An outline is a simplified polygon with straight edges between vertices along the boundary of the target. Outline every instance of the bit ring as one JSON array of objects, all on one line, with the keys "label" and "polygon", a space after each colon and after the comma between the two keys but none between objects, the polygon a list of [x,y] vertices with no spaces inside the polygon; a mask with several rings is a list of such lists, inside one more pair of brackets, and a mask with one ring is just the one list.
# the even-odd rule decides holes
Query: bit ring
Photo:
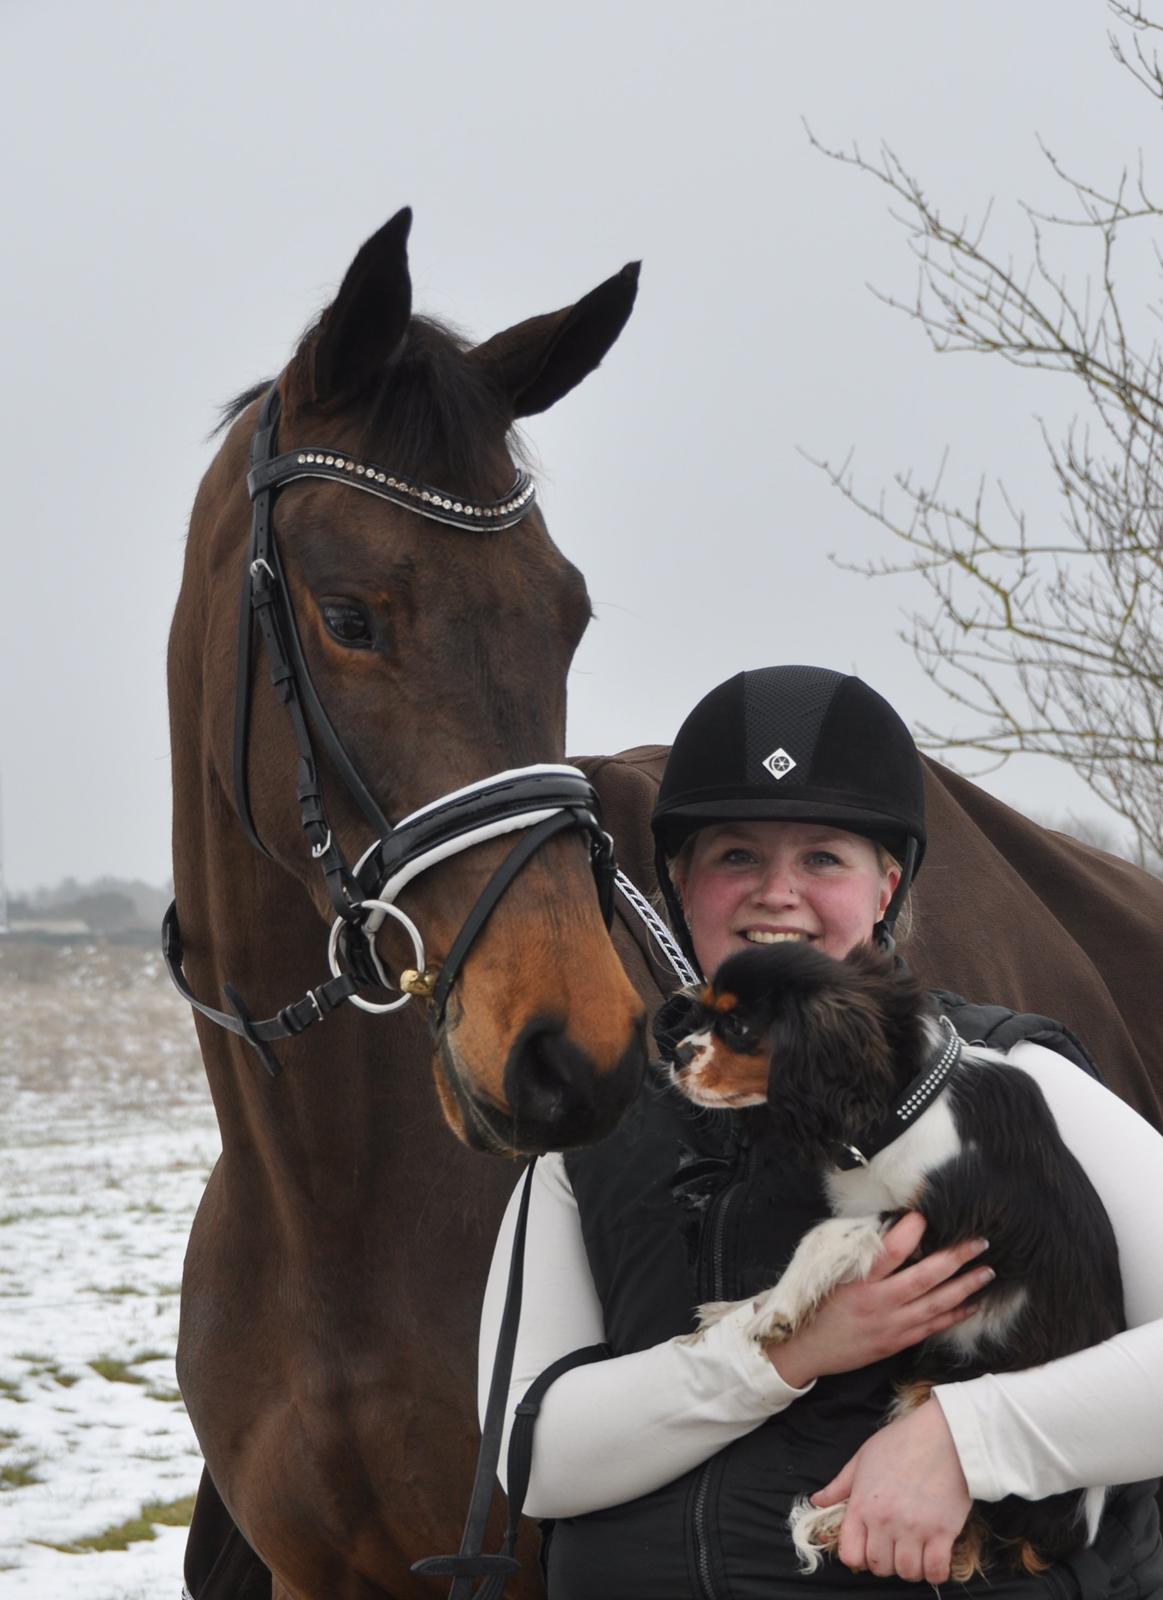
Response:
[{"label": "bit ring", "polygon": [[[402,925],[412,944],[416,969],[420,974],[425,971],[426,959],[422,938],[414,922],[402,911],[390,902],[377,899],[367,899],[358,903],[361,910],[373,909],[392,917]],[[386,1003],[374,1003],[354,994],[347,997],[357,1008],[373,1014],[383,1014],[399,1009],[413,998],[412,992],[405,992],[396,1000]],[[333,976],[341,976],[338,958],[338,941],[341,930],[347,925],[344,918],[337,917],[331,931],[328,944],[328,962]]]}]

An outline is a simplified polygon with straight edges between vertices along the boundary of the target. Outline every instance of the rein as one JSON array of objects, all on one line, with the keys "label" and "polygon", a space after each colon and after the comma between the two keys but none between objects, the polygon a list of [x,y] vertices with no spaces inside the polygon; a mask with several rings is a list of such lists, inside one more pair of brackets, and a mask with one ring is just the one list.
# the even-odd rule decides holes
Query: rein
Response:
[{"label": "rein", "polygon": [[[281,403],[276,382],[263,400],[251,446],[248,488],[254,506],[240,600],[234,730],[233,771],[237,814],[252,845],[273,860],[257,831],[250,806],[248,776],[249,730],[256,628],[269,660],[272,687],[288,713],[298,753],[297,793],[302,827],[313,859],[321,866],[335,918],[327,948],[331,977],[265,1020],[256,1020],[233,985],[222,985],[229,1013],[197,999],[182,971],[184,949],[174,901],[163,920],[162,949],[171,978],[182,997],[206,1018],[251,1043],[273,1077],[281,1070],[270,1045],[330,1016],[345,1001],[374,1014],[395,1011],[415,996],[432,1000],[431,1027],[438,1031],[452,986],[473,942],[514,877],[542,844],[567,828],[585,833],[603,914],[609,926],[615,868],[612,839],[599,826],[597,794],[580,770],[564,764],[536,764],[495,774],[431,801],[394,825],[386,818],[348,755],[316,691],[301,643],[271,516],[275,494],[287,484],[310,476],[345,483],[437,522],[489,535],[519,524],[535,504],[535,487],[522,472],[503,501],[472,503],[342,454],[313,447],[277,454],[276,442]],[[514,831],[525,835],[491,876],[437,972],[428,970],[422,936],[413,921],[393,902],[404,886],[430,867],[485,841]],[[350,869],[328,823],[315,746],[316,739],[376,836],[355,867]],[[415,964],[392,985],[379,960],[373,938],[387,916],[400,923],[411,942]],[[396,999],[380,1004],[355,993],[359,983],[402,991]],[[341,951],[349,971],[340,970]]]}]

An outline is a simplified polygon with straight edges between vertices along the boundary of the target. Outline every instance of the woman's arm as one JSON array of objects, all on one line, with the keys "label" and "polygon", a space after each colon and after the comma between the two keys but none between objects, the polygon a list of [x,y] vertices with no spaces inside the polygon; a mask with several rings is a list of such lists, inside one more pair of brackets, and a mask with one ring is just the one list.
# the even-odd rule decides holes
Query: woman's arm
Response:
[{"label": "woman's arm", "polygon": [[[572,1516],[622,1503],[670,1482],[789,1404],[799,1392],[784,1384],[757,1346],[739,1331],[748,1307],[737,1317],[724,1320],[694,1344],[674,1339],[644,1351],[566,1372],[548,1391],[537,1423],[526,1511],[531,1516]],[[605,1340],[602,1312],[586,1260],[576,1203],[560,1154],[539,1159],[530,1200],[521,1322],[516,1346],[502,1455],[505,1464],[514,1407],[540,1372],[567,1352]],[[500,1229],[482,1311],[478,1393],[482,1417],[490,1379],[510,1259],[517,1199],[515,1194]]]},{"label": "woman's arm", "polygon": [[[752,1313],[750,1301],[693,1340],[681,1336],[642,1351],[567,1371],[551,1386],[538,1417],[526,1508],[532,1516],[574,1516],[630,1500],[672,1481],[790,1404],[818,1375],[855,1369],[904,1348],[963,1317],[961,1302],[982,1285],[973,1272],[953,1277],[976,1250],[972,1244],[934,1253],[916,1265],[897,1271],[919,1243],[922,1221],[913,1215],[893,1227],[868,1281],[841,1286],[820,1308],[811,1326],[766,1356],[742,1329]],[[538,1161],[530,1202],[521,1321],[515,1353],[502,1457],[506,1454],[513,1410],[534,1379],[561,1355],[604,1340],[602,1312],[586,1260],[577,1208],[561,1156],[551,1155]],[[479,1405],[483,1416],[507,1280],[518,1199],[514,1196],[499,1233],[482,1314],[478,1381]]]}]

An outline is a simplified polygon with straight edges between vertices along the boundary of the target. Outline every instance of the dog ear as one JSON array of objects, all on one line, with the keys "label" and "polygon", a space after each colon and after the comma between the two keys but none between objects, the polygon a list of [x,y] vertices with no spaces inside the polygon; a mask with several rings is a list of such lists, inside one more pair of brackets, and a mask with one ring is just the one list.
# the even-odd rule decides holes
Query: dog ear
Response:
[{"label": "dog ear", "polygon": [[937,1012],[930,995],[915,975],[895,957],[869,943],[857,947],[844,958],[844,965],[859,975],[882,1020],[883,1031],[898,1082],[906,1081],[920,1070],[929,1047],[925,1019],[935,1020]]},{"label": "dog ear", "polygon": [[894,1064],[885,1033],[881,1011],[856,978],[836,963],[835,980],[809,994],[791,997],[772,1022],[768,1101],[774,1120],[790,1139],[818,1156],[829,1156],[837,1143],[857,1144],[881,1119],[890,1103],[895,1080]]}]

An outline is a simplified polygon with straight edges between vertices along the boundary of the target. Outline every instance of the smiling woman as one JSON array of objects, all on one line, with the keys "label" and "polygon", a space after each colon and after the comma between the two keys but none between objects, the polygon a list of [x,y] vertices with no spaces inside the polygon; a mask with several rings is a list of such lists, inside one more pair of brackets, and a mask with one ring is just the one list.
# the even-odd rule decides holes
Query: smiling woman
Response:
[{"label": "smiling woman", "polygon": [[[960,1382],[943,1382],[910,1414],[880,1428],[905,1351],[973,1317],[971,1298],[993,1278],[982,1238],[960,1238],[914,1261],[926,1221],[913,1211],[887,1232],[867,1278],[831,1289],[807,1322],[780,1344],[760,1344],[749,1329],[753,1300],[779,1280],[802,1235],[829,1213],[819,1169],[791,1151],[763,1103],[712,1112],[681,1099],[659,1071],[615,1132],[595,1146],[541,1159],[532,1185],[522,1321],[509,1396],[514,1407],[539,1376],[557,1373],[544,1394],[525,1502],[532,1515],[554,1519],[547,1557],[551,1600],[762,1600],[793,1600],[805,1583],[788,1521],[799,1495],[833,1507],[846,1500],[837,1554],[810,1577],[814,1595],[846,1600],[860,1590],[897,1600],[949,1579],[952,1548],[974,1500],[1040,1499],[1099,1483],[1133,1484],[1112,1494],[1078,1582],[1063,1562],[1033,1575],[997,1565],[965,1586],[994,1600],[1057,1600],[1077,1587],[1083,1596],[1163,1596],[1163,1561],[1151,1478],[1163,1470],[1163,1439],[1137,1425],[1146,1393],[1163,1397],[1163,1273],[1156,1242],[1163,1225],[1163,1138],[1080,1069],[1088,1058],[1056,1023],[934,994],[953,1028],[1005,1027],[1012,1055],[1000,1069],[1041,1090],[1066,1141],[1106,1208],[1118,1242],[1128,1332],[1024,1371],[984,1369]],[[678,940],[708,978],[738,951],[793,940],[840,959],[867,942],[892,951],[893,929],[926,847],[922,764],[906,726],[883,698],[857,678],[808,666],[739,673],[696,705],[675,738],[653,814],[658,873]],[[512,1209],[501,1232],[485,1305],[481,1350],[493,1351],[513,1228]],[[695,1307],[706,1301],[741,1303],[693,1338]],[[831,1059],[838,1083],[858,1069],[841,1050]]]}]

